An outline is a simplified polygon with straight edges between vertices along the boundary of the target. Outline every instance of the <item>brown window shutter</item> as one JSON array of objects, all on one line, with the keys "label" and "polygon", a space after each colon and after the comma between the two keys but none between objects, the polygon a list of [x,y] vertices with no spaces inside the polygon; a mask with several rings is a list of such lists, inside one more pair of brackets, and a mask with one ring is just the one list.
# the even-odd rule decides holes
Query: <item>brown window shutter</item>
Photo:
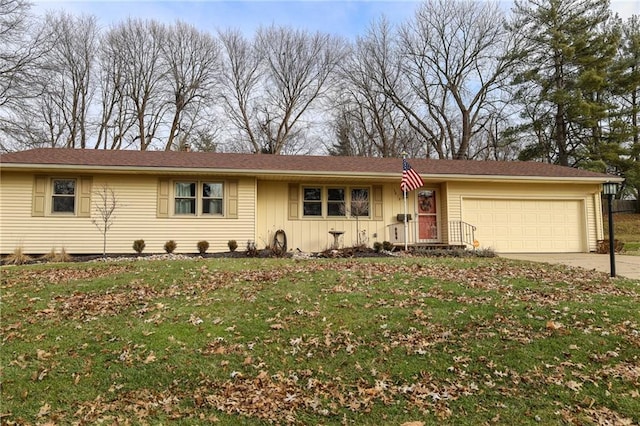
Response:
[{"label": "brown window shutter", "polygon": [[32,216],[44,216],[45,214],[46,199],[47,193],[47,186],[48,178],[44,176],[35,176],[34,181],[32,197]]},{"label": "brown window shutter", "polygon": [[158,183],[157,198],[157,217],[169,217],[169,208],[170,186],[170,181],[167,179],[159,179]]},{"label": "brown window shutter", "polygon": [[299,199],[299,184],[289,184],[288,191],[289,192],[288,197],[288,220],[294,220],[299,218],[299,210],[300,206]]},{"label": "brown window shutter", "polygon": [[79,185],[77,197],[77,203],[77,217],[91,217],[91,204],[92,182],[92,177],[82,177],[77,181],[79,181]]},{"label": "brown window shutter", "polygon": [[238,180],[231,180],[227,181],[226,190],[226,195],[227,209],[225,215],[225,217],[232,219],[238,219]]},{"label": "brown window shutter", "polygon": [[372,186],[372,211],[373,213],[372,218],[375,220],[383,220],[383,187],[379,185]]}]

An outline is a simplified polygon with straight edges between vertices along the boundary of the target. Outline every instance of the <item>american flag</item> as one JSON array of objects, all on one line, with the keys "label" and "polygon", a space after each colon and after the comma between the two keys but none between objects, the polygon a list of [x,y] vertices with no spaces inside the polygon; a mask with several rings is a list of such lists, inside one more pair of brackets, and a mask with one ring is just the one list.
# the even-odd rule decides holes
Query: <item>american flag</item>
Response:
[{"label": "american flag", "polygon": [[424,182],[418,173],[414,171],[407,161],[403,158],[403,171],[402,175],[401,188],[403,192],[408,192],[416,189],[424,185]]}]

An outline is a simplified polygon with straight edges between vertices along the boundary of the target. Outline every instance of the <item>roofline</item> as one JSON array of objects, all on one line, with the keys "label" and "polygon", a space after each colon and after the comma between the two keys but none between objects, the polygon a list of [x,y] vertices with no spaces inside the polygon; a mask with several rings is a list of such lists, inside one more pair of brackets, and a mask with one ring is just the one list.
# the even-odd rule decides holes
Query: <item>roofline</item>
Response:
[{"label": "roofline", "polygon": [[[36,172],[48,172],[57,171],[80,172],[91,171],[103,174],[112,173],[137,173],[165,175],[208,174],[216,173],[231,176],[273,176],[304,177],[331,177],[336,178],[347,177],[367,179],[401,179],[401,173],[379,173],[373,174],[366,172],[310,171],[247,169],[242,170],[234,169],[210,168],[161,167],[145,166],[95,166],[28,163],[1,163],[0,170],[30,170]],[[514,182],[526,181],[543,182],[557,182],[561,183],[576,182],[587,183],[624,182],[624,178],[611,175],[600,177],[587,177],[573,176],[569,177],[551,176],[482,175],[462,174],[431,174],[419,173],[422,178],[428,180],[468,181],[472,180]]]}]

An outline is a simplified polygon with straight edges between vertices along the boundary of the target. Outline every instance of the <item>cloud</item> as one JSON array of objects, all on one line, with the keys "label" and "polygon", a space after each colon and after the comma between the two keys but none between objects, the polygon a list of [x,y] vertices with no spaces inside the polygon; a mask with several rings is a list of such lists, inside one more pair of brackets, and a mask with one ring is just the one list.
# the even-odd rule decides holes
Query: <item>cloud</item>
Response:
[{"label": "cloud", "polygon": [[640,15],[640,0],[611,0],[610,6],[613,12],[618,14],[621,18],[625,19],[630,17],[635,14],[636,15]]}]

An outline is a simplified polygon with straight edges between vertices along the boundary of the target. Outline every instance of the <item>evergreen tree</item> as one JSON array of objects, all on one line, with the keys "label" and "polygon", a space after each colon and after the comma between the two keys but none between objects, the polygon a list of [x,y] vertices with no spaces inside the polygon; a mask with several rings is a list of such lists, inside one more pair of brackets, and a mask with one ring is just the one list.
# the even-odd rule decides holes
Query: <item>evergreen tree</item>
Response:
[{"label": "evergreen tree", "polygon": [[514,19],[509,28],[520,36],[519,45],[513,53],[522,61],[513,83],[518,87],[517,100],[527,107],[521,118],[527,122],[521,128],[530,132],[527,145],[519,157],[524,160],[536,159],[571,166],[581,166],[593,146],[599,146],[603,136],[602,122],[608,114],[609,107],[603,94],[608,84],[607,72],[615,54],[617,36],[610,23],[609,0],[516,0],[514,7]]},{"label": "evergreen tree", "polygon": [[625,184],[627,191],[635,195],[636,199],[640,199],[640,16],[634,15],[625,22],[620,24],[622,37],[615,62],[611,69],[611,89],[610,93],[611,101],[615,106],[614,112],[611,116],[609,142],[602,151],[599,159],[608,172],[616,173],[625,177]]}]

